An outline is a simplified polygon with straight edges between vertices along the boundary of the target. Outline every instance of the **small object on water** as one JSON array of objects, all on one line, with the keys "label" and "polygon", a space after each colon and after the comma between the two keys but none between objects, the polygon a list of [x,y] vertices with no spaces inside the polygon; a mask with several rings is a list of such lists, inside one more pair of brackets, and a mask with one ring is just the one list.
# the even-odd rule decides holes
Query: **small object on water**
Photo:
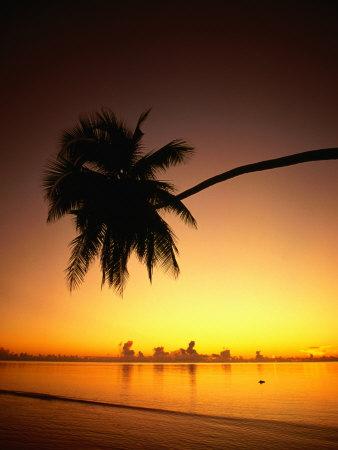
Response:
[{"label": "small object on water", "polygon": [[263,380],[259,380],[258,382],[259,384],[263,384],[266,382]]}]

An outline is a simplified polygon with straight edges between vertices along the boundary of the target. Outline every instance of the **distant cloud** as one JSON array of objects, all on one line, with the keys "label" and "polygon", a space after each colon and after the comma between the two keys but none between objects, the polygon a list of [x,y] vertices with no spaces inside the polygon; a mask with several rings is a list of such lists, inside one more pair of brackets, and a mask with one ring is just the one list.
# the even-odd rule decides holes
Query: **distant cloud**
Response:
[{"label": "distant cloud", "polygon": [[328,345],[325,345],[327,346],[310,346],[305,349],[301,349],[300,352],[305,353],[309,355],[317,356],[321,356],[325,355],[326,351],[332,346]]}]

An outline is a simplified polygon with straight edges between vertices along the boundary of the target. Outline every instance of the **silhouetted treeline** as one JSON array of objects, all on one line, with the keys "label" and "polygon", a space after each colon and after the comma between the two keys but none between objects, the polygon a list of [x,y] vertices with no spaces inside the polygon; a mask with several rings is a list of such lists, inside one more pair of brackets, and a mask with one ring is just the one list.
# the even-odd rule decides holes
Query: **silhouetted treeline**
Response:
[{"label": "silhouetted treeline", "polygon": [[76,355],[49,354],[40,354],[36,355],[24,352],[18,353],[11,352],[11,351],[0,346],[0,360],[9,360],[32,361],[83,361],[88,357],[83,357]]},{"label": "silhouetted treeline", "polygon": [[191,341],[187,349],[182,349],[172,352],[166,352],[163,347],[159,346],[154,348],[154,354],[151,356],[145,356],[140,350],[136,355],[134,350],[131,349],[132,341],[128,341],[127,346],[124,350],[129,350],[126,352],[122,351],[121,356],[87,356],[54,354],[32,354],[24,352],[18,353],[11,352],[11,351],[0,346],[0,361],[27,361],[82,362],[169,362],[262,362],[302,362],[321,361],[325,362],[334,361],[338,361],[338,356],[315,356],[311,355],[304,357],[266,357],[261,355],[260,352],[256,352],[256,356],[252,358],[244,358],[240,356],[230,356],[230,351],[226,350],[216,354],[207,355],[205,354],[198,354],[194,348],[195,342]]}]

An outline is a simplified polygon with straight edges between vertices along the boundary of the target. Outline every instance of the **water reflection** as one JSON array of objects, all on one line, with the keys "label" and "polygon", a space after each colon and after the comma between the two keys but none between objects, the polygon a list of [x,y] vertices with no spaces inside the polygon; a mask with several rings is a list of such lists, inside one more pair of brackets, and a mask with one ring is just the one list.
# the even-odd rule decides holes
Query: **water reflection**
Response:
[{"label": "water reflection", "polygon": [[[338,363],[255,363],[251,364],[239,363],[205,364],[183,363],[138,364],[66,363],[0,363],[0,388],[53,394],[116,403],[154,407],[164,409],[199,412],[205,414],[245,417],[253,417],[282,420],[331,423],[338,426]],[[263,387],[256,383],[260,379],[267,380]]]},{"label": "water reflection", "polygon": [[159,374],[163,373],[164,369],[164,365],[162,364],[154,364],[153,367],[154,372],[158,374]]},{"label": "water reflection", "polygon": [[263,364],[258,364],[256,365],[257,369],[259,375],[263,375],[264,369],[265,369],[265,365]]},{"label": "water reflection", "polygon": [[198,365],[194,364],[188,364],[186,368],[189,376],[190,392],[190,406],[192,411],[195,411],[196,400],[197,392],[196,380],[197,376],[197,371]]},{"label": "water reflection", "polygon": [[120,366],[121,372],[120,371],[121,381],[121,387],[124,392],[124,394],[128,399],[128,392],[130,388],[132,378],[132,374],[135,366],[131,364],[123,364]]},{"label": "water reflection", "polygon": [[156,385],[156,389],[162,389],[163,379],[165,367],[163,364],[155,364],[151,367],[153,367],[153,373]]},{"label": "water reflection", "polygon": [[231,374],[232,365],[230,364],[222,364],[222,367],[226,374]]},{"label": "water reflection", "polygon": [[189,372],[190,385],[193,386],[196,384],[196,380],[197,368],[198,366],[194,364],[189,364],[188,366],[187,364],[188,374]]}]

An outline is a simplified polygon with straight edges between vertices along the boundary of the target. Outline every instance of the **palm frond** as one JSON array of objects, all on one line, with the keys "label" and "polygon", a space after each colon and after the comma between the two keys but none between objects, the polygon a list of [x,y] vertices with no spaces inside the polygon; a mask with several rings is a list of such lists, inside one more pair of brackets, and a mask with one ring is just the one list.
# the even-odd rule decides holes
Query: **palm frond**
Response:
[{"label": "palm frond", "polygon": [[132,241],[124,236],[117,236],[112,231],[108,229],[103,243],[101,255],[102,280],[101,285],[104,285],[107,281],[109,286],[114,288],[118,293],[122,295],[125,284],[129,275],[127,265],[132,249]]},{"label": "palm frond", "polygon": [[43,187],[45,191],[45,197],[49,204],[49,208],[47,222],[52,222],[61,218],[62,216],[75,210],[86,201],[91,199],[91,203],[95,203],[99,200],[106,188],[107,182],[106,178],[101,174],[84,167],[80,167],[60,155],[57,159],[49,163],[45,171],[43,182]]},{"label": "palm frond", "polygon": [[146,197],[146,198],[150,200],[154,198],[155,200],[158,191],[164,191],[173,194],[176,190],[175,186],[171,182],[155,179],[147,179],[141,180],[137,179],[134,183],[135,183],[135,187],[138,191],[143,193]]},{"label": "palm frond", "polygon": [[67,280],[69,287],[71,291],[79,286],[82,282],[90,264],[97,255],[101,247],[104,233],[104,227],[101,225],[93,225],[87,228],[71,241],[71,255],[69,260],[69,264],[66,270]]},{"label": "palm frond", "polygon": [[149,281],[152,282],[153,272],[154,267],[156,263],[155,246],[154,231],[150,230],[145,241],[145,251],[143,259],[145,260],[145,262],[147,269]]},{"label": "palm frond", "polygon": [[177,276],[179,272],[179,267],[176,258],[178,251],[175,241],[176,241],[176,237],[169,226],[154,209],[151,209],[143,216],[147,219],[143,223],[137,224],[137,230],[134,248],[140,260],[145,263],[150,281],[152,281],[153,270],[156,265],[160,265],[164,270],[172,272],[174,276]]},{"label": "palm frond", "polygon": [[156,230],[154,234],[155,262],[161,265],[162,269],[167,272],[171,272],[176,278],[179,273],[179,266],[176,259],[176,255],[178,255],[178,249],[176,245],[176,237],[175,235],[167,223],[156,213],[157,222],[156,226]]},{"label": "palm frond", "polygon": [[144,134],[141,129],[141,126],[147,118],[151,110],[151,108],[142,113],[139,118],[133,134],[133,140],[135,143],[139,143],[142,138]]},{"label": "palm frond", "polygon": [[182,219],[184,223],[193,227],[197,229],[197,223],[195,219],[189,210],[184,204],[181,200],[177,199],[177,197],[169,191],[164,189],[158,188],[153,194],[150,200],[153,205],[159,210],[163,210],[174,213]]},{"label": "palm frond", "polygon": [[140,155],[137,143],[133,142],[133,134],[127,127],[124,122],[118,119],[113,112],[108,109],[102,109],[101,111],[91,115],[80,117],[79,122],[74,128],[65,131],[61,138],[61,149],[59,154],[77,164],[81,164],[90,163],[96,165],[99,169],[112,174],[118,174],[128,169]]},{"label": "palm frond", "polygon": [[190,157],[193,152],[193,148],[184,141],[182,140],[173,140],[158,150],[149,153],[139,159],[135,164],[132,172],[137,176],[144,178],[154,178],[157,170],[163,171],[169,167],[177,165],[186,161]]}]

